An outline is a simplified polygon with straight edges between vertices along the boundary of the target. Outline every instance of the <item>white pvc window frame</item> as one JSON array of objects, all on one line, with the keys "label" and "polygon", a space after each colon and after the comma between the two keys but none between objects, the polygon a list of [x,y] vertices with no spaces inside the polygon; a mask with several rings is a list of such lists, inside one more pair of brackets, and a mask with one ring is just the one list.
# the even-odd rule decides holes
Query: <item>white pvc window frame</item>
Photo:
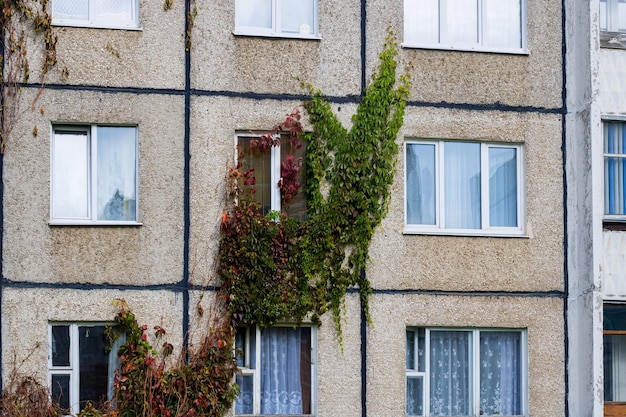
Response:
[{"label": "white pvc window frame", "polygon": [[[405,215],[404,234],[432,234],[478,236],[507,236],[514,237],[525,236],[525,201],[524,148],[522,144],[510,143],[463,141],[406,139],[404,143],[404,165],[405,169],[404,188],[404,209]],[[444,154],[445,142],[475,143],[480,145],[480,163],[481,179],[480,183],[481,221],[481,228],[474,229],[456,228],[447,228],[444,221],[445,203],[445,182],[443,178],[445,169]],[[408,173],[407,166],[407,147],[413,144],[435,146],[435,224],[422,224],[408,223],[408,192],[407,177]],[[489,151],[492,148],[516,149],[517,207],[517,227],[494,227],[489,225],[490,218],[489,207]]]},{"label": "white pvc window frame", "polygon": [[524,55],[528,54],[527,43],[527,15],[526,10],[527,4],[527,0],[519,0],[520,12],[520,45],[515,47],[504,47],[485,45],[483,40],[485,37],[485,29],[483,23],[486,19],[485,15],[486,9],[482,4],[488,0],[477,0],[478,5],[476,13],[477,23],[476,29],[478,38],[476,43],[464,43],[453,42],[448,40],[448,29],[446,23],[446,13],[448,0],[434,0],[439,4],[437,9],[439,38],[438,42],[422,42],[418,40],[407,39],[407,35],[411,26],[415,24],[411,11],[411,4],[415,4],[421,0],[404,0],[404,39],[402,46],[406,48],[434,49],[484,52],[514,54],[519,54]]},{"label": "white pvc window frame", "polygon": [[272,23],[270,28],[255,26],[250,26],[240,23],[238,17],[238,9],[245,7],[245,0],[235,0],[235,29],[233,34],[237,35],[267,37],[289,38],[312,39],[320,39],[319,30],[319,0],[313,0],[313,27],[310,27],[308,33],[302,30],[298,33],[294,32],[284,31],[281,19],[282,14],[281,7],[281,0],[271,0],[271,17]]},{"label": "white pvc window frame", "polygon": [[87,19],[75,18],[70,15],[64,16],[55,12],[55,3],[61,3],[69,1],[77,1],[75,0],[52,0],[52,24],[56,26],[88,27],[93,28],[132,30],[141,30],[139,23],[139,0],[127,0],[129,3],[128,13],[124,19],[114,18],[108,18],[98,12],[98,2],[102,0],[81,0],[89,2]]},{"label": "white pvc window frame", "polygon": [[[430,332],[435,331],[458,332],[471,333],[470,343],[471,359],[470,368],[471,380],[471,393],[470,398],[472,406],[472,412],[469,416],[478,416],[482,415],[480,411],[480,332],[520,332],[520,349],[521,385],[520,400],[523,416],[528,416],[528,337],[526,329],[487,328],[470,329],[466,328],[438,328],[416,327],[407,327],[407,332],[414,332],[414,360],[415,368],[406,369],[405,390],[408,390],[408,381],[410,377],[422,377],[423,385],[422,396],[422,402],[424,410],[423,416],[430,416]],[[425,369],[422,371],[418,370],[419,332],[420,328],[424,330],[424,363]]]},{"label": "white pvc window frame", "polygon": [[599,0],[599,9],[600,29],[601,31],[616,32],[626,32],[626,26],[621,28],[620,27],[620,8],[622,12],[626,12],[626,2],[618,0]]},{"label": "white pvc window frame", "polygon": [[[50,225],[110,225],[114,226],[125,225],[141,225],[138,220],[139,206],[139,159],[138,136],[138,127],[131,125],[53,125],[51,129],[50,154],[50,172],[51,176],[50,187]],[[108,220],[98,219],[97,206],[97,188],[98,176],[97,155],[98,127],[121,127],[134,129],[135,136],[134,140],[135,166],[134,190],[135,202],[134,220]],[[55,186],[55,144],[57,132],[64,133],[76,133],[85,135],[87,153],[85,157],[87,162],[87,190],[85,190],[87,199],[87,216],[68,217],[55,213],[55,194],[66,191]]]},{"label": "white pvc window frame", "polygon": [[[238,368],[238,373],[243,376],[253,376],[253,415],[261,415],[261,350],[261,331],[260,326],[255,325],[238,327],[238,331],[245,330],[245,340],[243,352],[244,358],[244,366]],[[310,359],[311,357],[311,383],[310,390],[311,414],[303,414],[313,416],[317,415],[317,330],[317,326],[310,324],[301,324],[297,327],[305,327],[310,328],[311,346]],[[255,332],[255,347],[251,346],[250,332]],[[277,324],[271,327],[286,327],[293,328],[294,324]],[[251,355],[254,355],[256,367],[251,369]],[[244,416],[248,414],[234,414],[238,416]]]}]

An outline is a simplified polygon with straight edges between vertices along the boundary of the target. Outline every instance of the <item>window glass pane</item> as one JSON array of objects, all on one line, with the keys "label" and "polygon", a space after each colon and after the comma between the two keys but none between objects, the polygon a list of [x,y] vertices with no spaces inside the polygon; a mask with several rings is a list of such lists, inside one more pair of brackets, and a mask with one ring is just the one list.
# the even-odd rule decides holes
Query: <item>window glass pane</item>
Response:
[{"label": "window glass pane", "polygon": [[279,0],[281,5],[281,31],[284,32],[306,34],[311,34],[314,30],[314,14],[315,0]]},{"label": "window glass pane", "polygon": [[253,414],[253,409],[254,405],[253,400],[254,391],[253,386],[253,375],[236,375],[236,383],[239,385],[240,393],[236,399],[235,404],[235,414]]},{"label": "window glass pane", "polygon": [[236,26],[246,26],[272,29],[272,0],[236,0],[235,4]]},{"label": "window glass pane", "polygon": [[86,132],[73,132],[55,131],[54,138],[53,161],[52,165],[53,173],[53,218],[86,218],[90,215],[88,209],[89,205],[88,185],[89,181],[89,148]]},{"label": "window glass pane", "polygon": [[483,32],[483,44],[487,46],[517,48],[521,48],[521,9],[520,0],[483,0],[483,11],[484,15]]},{"label": "window glass pane", "polygon": [[494,332],[482,331],[480,337],[480,415],[521,415],[521,395],[522,391],[521,384],[522,380],[521,375],[522,371],[521,364],[521,332]]},{"label": "window glass pane", "polygon": [[517,227],[517,150],[514,148],[509,148],[491,147],[489,150],[489,192],[490,226],[495,227]]},{"label": "window glass pane", "polygon": [[105,326],[81,326],[79,329],[79,358],[80,364],[79,381],[80,409],[82,410],[88,401],[95,405],[101,404],[108,399],[109,354],[105,351],[107,344],[104,334]]},{"label": "window glass pane", "polygon": [[607,30],[608,28],[608,24],[607,20],[608,16],[607,11],[607,0],[600,0],[600,29],[603,30]]},{"label": "window glass pane", "polygon": [[423,44],[436,44],[440,42],[439,35],[439,0],[405,0],[404,5],[404,39],[406,43]]},{"label": "window glass pane", "polygon": [[235,341],[235,347],[237,351],[236,354],[236,365],[241,368],[242,367],[246,367],[246,363],[248,362],[248,358],[246,356],[246,327],[238,327],[236,332]]},{"label": "window glass pane", "polygon": [[481,229],[481,201],[480,144],[476,143],[450,142],[444,142],[444,182],[445,192],[444,196],[445,202],[445,228]]},{"label": "window glass pane", "polygon": [[[297,164],[300,159],[302,162],[302,166],[300,170],[300,187],[295,195],[291,199],[286,207],[281,208],[286,211],[288,216],[292,218],[303,220],[306,218],[306,194],[304,188],[306,181],[306,171],[305,160],[306,144],[302,142],[302,147],[298,149],[292,144],[287,135],[281,136],[281,173],[281,177],[285,177],[284,169],[282,164],[286,162],[287,155],[293,155],[293,163]],[[284,197],[283,192],[280,197]]]},{"label": "window glass pane", "polygon": [[242,152],[244,156],[241,169],[245,171],[253,168],[256,181],[256,185],[253,187],[255,191],[253,195],[253,200],[259,203],[263,214],[267,214],[271,209],[271,189],[272,185],[271,178],[271,152],[269,151],[263,153],[259,152],[256,148],[252,148],[250,142],[259,139],[252,137],[239,137],[238,143],[239,145],[239,152]]},{"label": "window glass pane", "polygon": [[412,370],[416,369],[415,364],[415,348],[416,350],[415,341],[415,331],[406,331],[406,370]]},{"label": "window glass pane", "polygon": [[133,8],[135,0],[97,0],[95,3],[96,8],[95,13],[95,19],[124,23],[132,21],[133,15]]},{"label": "window glass pane", "polygon": [[51,379],[52,385],[51,389],[52,399],[54,402],[58,403],[62,410],[70,410],[70,375],[61,375],[53,374]]},{"label": "window glass pane", "polygon": [[52,3],[52,10],[53,18],[58,19],[89,20],[89,2],[84,0],[54,0]]},{"label": "window glass pane", "polygon": [[603,320],[604,330],[626,330],[626,305],[605,305],[604,308]]},{"label": "window glass pane", "polygon": [[[626,202],[626,171],[624,168],[624,157],[620,156],[605,156],[604,165],[605,176],[604,180],[605,190],[605,214],[618,215],[626,214],[625,210]],[[610,155],[623,155],[626,151],[626,129],[623,128],[623,123],[615,122],[606,122],[604,125],[604,153]]]},{"label": "window glass pane", "polygon": [[52,326],[51,329],[52,338],[51,343],[51,358],[52,366],[70,366],[70,341],[69,326]]},{"label": "window glass pane", "polygon": [[446,0],[447,6],[445,10],[445,32],[446,36],[445,43],[458,44],[474,44],[478,43],[478,0]]},{"label": "window glass pane", "polygon": [[618,401],[622,402],[626,401],[626,335],[604,335],[604,397],[605,401]]},{"label": "window glass pane", "polygon": [[619,0],[617,6],[617,10],[618,14],[617,19],[617,31],[623,32],[626,31],[626,0]]},{"label": "window glass pane", "polygon": [[407,144],[406,149],[406,196],[407,224],[427,224],[434,225],[436,221],[435,211],[436,207],[436,199],[435,152],[435,145],[421,144]]},{"label": "window glass pane", "polygon": [[470,390],[472,377],[470,363],[470,358],[472,358],[471,345],[472,336],[470,332],[454,331],[430,331],[430,415],[437,416],[450,416],[469,415],[472,408]]},{"label": "window glass pane", "polygon": [[407,400],[406,398],[407,404],[406,405],[407,415],[412,416],[424,416],[423,393],[423,377],[419,376],[415,377],[411,376],[407,378]]},{"label": "window glass pane", "polygon": [[311,329],[304,327],[295,329],[290,327],[276,327],[262,330],[261,343],[261,414],[309,414],[311,409],[310,404],[311,394],[310,390],[311,380],[310,368]]},{"label": "window glass pane", "polygon": [[136,220],[136,168],[137,164],[136,153],[136,129],[132,127],[97,127],[97,206],[98,220],[121,220],[132,221]]}]

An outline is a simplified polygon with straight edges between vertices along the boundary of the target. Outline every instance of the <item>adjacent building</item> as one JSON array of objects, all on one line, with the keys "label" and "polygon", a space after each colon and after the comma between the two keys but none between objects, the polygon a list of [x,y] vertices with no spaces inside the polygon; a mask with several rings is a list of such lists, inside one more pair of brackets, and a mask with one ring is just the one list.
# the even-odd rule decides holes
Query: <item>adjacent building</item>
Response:
[{"label": "adjacent building", "polygon": [[[323,325],[279,326],[262,331],[251,326],[241,339],[249,360],[242,364],[242,376],[250,377],[232,413],[360,417],[451,415],[567,416],[567,383],[576,384],[566,366],[587,339],[574,329],[576,320],[594,322],[594,343],[600,340],[601,299],[596,298],[593,318],[585,300],[571,296],[577,261],[599,280],[601,251],[591,257],[571,240],[589,244],[578,232],[587,232],[596,246],[604,236],[606,251],[619,249],[620,231],[602,232],[602,207],[583,187],[603,187],[601,145],[593,147],[596,164],[576,165],[578,149],[565,154],[563,146],[586,142],[573,130],[587,128],[601,144],[600,115],[588,111],[588,125],[567,99],[565,83],[595,82],[567,77],[565,39],[579,35],[568,32],[562,3],[548,0],[298,0],[174,1],[169,10],[155,0],[49,0],[58,36],[58,65],[46,76],[46,87],[39,98],[37,81],[22,88],[22,109],[3,156],[1,323],[2,377],[6,379],[15,363],[52,387],[52,393],[76,414],[87,399],[102,399],[110,389],[114,360],[102,354],[101,333],[115,315],[114,298],[125,298],[143,324],[165,326],[178,349],[197,327],[196,303],[210,307],[214,261],[219,239],[219,220],[226,205],[226,168],[235,162],[235,144],[267,131],[306,99],[301,80],[322,90],[347,128],[374,69],[390,26],[402,43],[398,59],[413,77],[404,123],[397,140],[400,150],[389,213],[374,236],[367,275],[374,289],[370,304],[372,324],[366,322],[357,292],[347,295],[343,324],[343,350],[337,340],[332,318],[322,317]],[[606,111],[608,131],[621,130],[619,99]],[[589,215],[563,203],[566,190],[569,202],[583,192]],[[611,61],[618,71],[619,49],[588,53]],[[294,347],[275,365],[264,363],[269,354]],[[274,370],[282,377],[272,393],[265,381]],[[616,284],[606,300],[618,300],[621,286]],[[285,372],[287,360],[301,372]],[[568,222],[593,216],[594,223]],[[566,320],[568,312],[586,317]],[[594,179],[581,185],[578,176]]]}]

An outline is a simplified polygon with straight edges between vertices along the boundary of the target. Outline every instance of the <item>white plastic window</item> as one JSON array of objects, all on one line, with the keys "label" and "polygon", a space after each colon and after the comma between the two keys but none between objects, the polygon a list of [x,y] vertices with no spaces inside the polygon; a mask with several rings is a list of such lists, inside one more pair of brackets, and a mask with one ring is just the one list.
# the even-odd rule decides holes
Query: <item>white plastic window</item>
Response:
[{"label": "white plastic window", "polygon": [[117,126],[54,126],[53,131],[51,155],[51,223],[83,224],[98,223],[125,224],[137,224],[137,127]]},{"label": "white plastic window", "polygon": [[602,31],[621,32],[626,32],[626,0],[600,0],[600,28]]},{"label": "white plastic window", "polygon": [[136,29],[139,27],[138,10],[138,0],[52,0],[52,20],[53,24],[63,26],[77,26],[122,29]]},{"label": "white plastic window", "polygon": [[408,47],[443,49],[471,50],[508,53],[524,53],[526,48],[525,33],[525,0],[404,0],[404,39],[403,46]]},{"label": "white plastic window", "polygon": [[406,415],[411,416],[476,416],[493,415],[520,416],[526,414],[527,381],[526,332],[518,330],[485,330],[409,328],[406,333]]},{"label": "white plastic window", "polygon": [[235,34],[245,35],[279,37],[318,38],[318,19],[317,15],[318,5],[318,0],[235,0]]},{"label": "white plastic window", "polygon": [[429,233],[479,235],[521,235],[523,231],[523,149],[521,145],[455,141],[424,141],[413,140],[405,142],[405,233]]}]

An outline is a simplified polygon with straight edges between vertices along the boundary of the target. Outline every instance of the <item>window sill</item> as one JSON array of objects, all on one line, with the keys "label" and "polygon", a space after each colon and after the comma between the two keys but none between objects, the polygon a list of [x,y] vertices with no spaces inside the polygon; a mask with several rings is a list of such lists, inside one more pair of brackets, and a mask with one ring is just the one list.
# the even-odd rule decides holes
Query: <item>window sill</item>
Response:
[{"label": "window sill", "polygon": [[525,48],[490,48],[479,46],[466,46],[444,45],[433,45],[402,43],[402,48],[409,49],[420,49],[437,50],[484,53],[503,54],[516,55],[530,55],[529,51]]},{"label": "window sill", "polygon": [[321,36],[317,35],[310,34],[310,35],[295,33],[283,33],[256,31],[247,31],[237,30],[232,32],[235,37],[247,37],[270,38],[276,38],[308,40],[319,41],[321,40]]},{"label": "window sill", "polygon": [[103,29],[117,30],[136,31],[143,31],[143,28],[139,26],[119,26],[102,24],[87,22],[60,21],[59,21],[52,22],[52,26],[59,27],[73,27],[80,28]]},{"label": "window sill", "polygon": [[622,32],[618,32],[600,31],[600,47],[608,49],[626,49],[626,33]]},{"label": "window sill", "polygon": [[70,226],[103,227],[109,227],[113,226],[116,227],[122,226],[129,227],[139,227],[144,225],[140,222],[128,221],[96,221],[82,220],[78,221],[68,220],[52,220],[47,223],[51,226]]},{"label": "window sill", "polygon": [[526,239],[530,237],[522,231],[513,230],[509,231],[493,230],[463,229],[418,229],[405,227],[403,234],[406,235],[422,235],[445,236],[470,237],[485,237],[508,238],[522,238]]}]

